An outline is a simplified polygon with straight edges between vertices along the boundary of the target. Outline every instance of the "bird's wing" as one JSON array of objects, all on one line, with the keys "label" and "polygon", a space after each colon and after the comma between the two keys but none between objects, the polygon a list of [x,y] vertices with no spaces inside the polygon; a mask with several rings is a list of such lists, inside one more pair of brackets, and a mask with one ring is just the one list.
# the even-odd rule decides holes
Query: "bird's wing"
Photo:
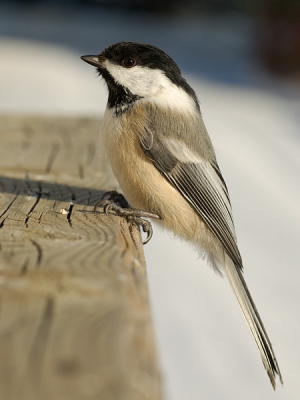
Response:
[{"label": "bird's wing", "polygon": [[222,244],[226,252],[236,266],[242,269],[242,260],[236,243],[235,232],[227,188],[216,161],[212,162],[205,160],[196,152],[190,150],[182,140],[176,139],[157,132],[154,126],[148,126],[141,137],[141,144],[143,151],[169,183],[175,187],[201,217]]},{"label": "bird's wing", "polygon": [[145,153],[168,182],[176,188],[205,222],[222,244],[227,254],[223,267],[248,325],[260,351],[262,360],[274,389],[276,384],[275,379],[277,373],[282,384],[282,378],[273,348],[242,274],[242,260],[236,242],[230,203],[226,186],[214,157],[210,157],[210,161],[203,158],[203,148],[200,154],[199,143],[191,150],[179,135],[173,131],[167,136],[149,124],[141,139],[141,145]]}]

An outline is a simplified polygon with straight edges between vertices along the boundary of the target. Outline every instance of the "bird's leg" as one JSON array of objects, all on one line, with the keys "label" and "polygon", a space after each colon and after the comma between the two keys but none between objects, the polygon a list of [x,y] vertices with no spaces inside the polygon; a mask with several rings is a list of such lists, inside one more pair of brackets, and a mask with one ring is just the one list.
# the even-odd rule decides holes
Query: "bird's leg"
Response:
[{"label": "bird's leg", "polygon": [[153,231],[151,223],[143,218],[150,218],[161,219],[157,214],[133,208],[129,204],[123,195],[115,191],[109,191],[104,193],[100,201],[95,204],[94,209],[94,213],[98,206],[103,207],[104,212],[108,215],[108,211],[113,211],[114,214],[125,218],[129,222],[133,222],[142,227],[143,231],[147,233],[147,237],[143,242],[144,245],[149,242],[153,235]]}]

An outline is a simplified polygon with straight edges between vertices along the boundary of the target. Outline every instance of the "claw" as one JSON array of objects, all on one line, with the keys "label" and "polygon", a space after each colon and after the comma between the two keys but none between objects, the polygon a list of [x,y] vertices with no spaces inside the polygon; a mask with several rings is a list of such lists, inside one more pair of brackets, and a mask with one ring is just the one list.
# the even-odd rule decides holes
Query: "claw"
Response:
[{"label": "claw", "polygon": [[114,203],[108,203],[104,205],[103,210],[106,215],[109,215],[108,211],[112,209],[112,204]]},{"label": "claw", "polygon": [[143,218],[151,218],[160,219],[159,215],[146,211],[135,209],[130,207],[127,201],[124,196],[115,191],[110,191],[104,193],[100,201],[97,202],[94,207],[94,214],[99,204],[102,207],[105,214],[108,215],[110,211],[114,211],[116,215],[122,216],[129,222],[133,222],[142,227],[143,232],[147,233],[147,238],[141,243],[146,244],[151,240],[153,235],[153,231],[151,223]]},{"label": "claw", "polygon": [[147,232],[147,236],[146,239],[144,239],[142,243],[143,243],[143,245],[147,244],[151,239],[153,235],[153,229],[151,224],[149,222],[150,226],[149,225],[148,230],[145,230],[143,226],[143,230],[146,234]]}]

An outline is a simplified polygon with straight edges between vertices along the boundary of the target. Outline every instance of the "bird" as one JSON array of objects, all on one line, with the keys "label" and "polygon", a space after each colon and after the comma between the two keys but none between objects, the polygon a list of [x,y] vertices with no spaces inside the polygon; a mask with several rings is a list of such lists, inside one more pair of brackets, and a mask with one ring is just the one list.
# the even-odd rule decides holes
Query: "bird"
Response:
[{"label": "bird", "polygon": [[130,207],[141,211],[140,216],[156,218],[156,222],[179,237],[191,243],[216,271],[227,277],[248,326],[258,347],[262,361],[274,389],[276,388],[276,377],[284,384],[272,345],[243,276],[243,262],[238,248],[228,189],[217,162],[215,151],[205,126],[196,93],[183,77],[177,64],[167,53],[153,45],[134,42],[120,42],[109,46],[97,55],[81,56],[82,60],[97,68],[98,73],[105,80],[108,90],[108,100],[101,127],[101,139],[114,174]]}]

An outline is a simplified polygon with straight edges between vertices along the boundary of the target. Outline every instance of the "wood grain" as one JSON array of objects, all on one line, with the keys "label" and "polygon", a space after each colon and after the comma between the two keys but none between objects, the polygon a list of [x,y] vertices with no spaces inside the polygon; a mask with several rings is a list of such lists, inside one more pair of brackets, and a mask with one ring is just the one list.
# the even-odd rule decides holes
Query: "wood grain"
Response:
[{"label": "wood grain", "polygon": [[93,207],[105,190],[116,187],[99,146],[99,120],[43,117],[1,116],[0,121],[0,353],[0,399],[10,400],[91,399],[117,400],[162,399],[161,386],[151,322],[145,264],[140,233],[137,227],[116,216],[102,214],[102,208],[93,213]]}]

